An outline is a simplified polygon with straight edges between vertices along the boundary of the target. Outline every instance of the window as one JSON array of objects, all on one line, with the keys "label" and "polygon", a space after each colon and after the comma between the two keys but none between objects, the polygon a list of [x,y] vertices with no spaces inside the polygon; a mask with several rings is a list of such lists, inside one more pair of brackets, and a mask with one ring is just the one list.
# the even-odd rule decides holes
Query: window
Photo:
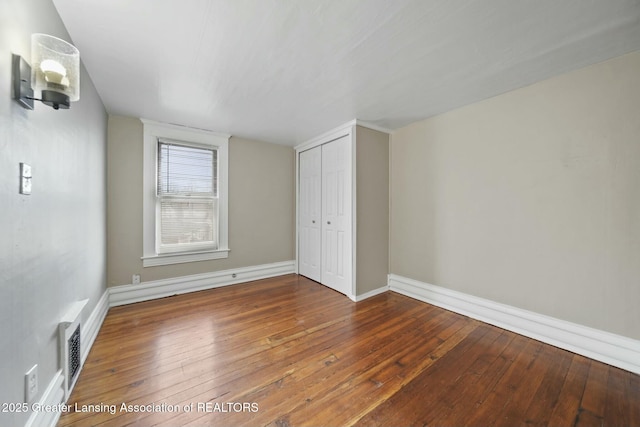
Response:
[{"label": "window", "polygon": [[182,252],[203,249],[217,249],[218,222],[217,183],[217,150],[213,148],[199,148],[180,142],[169,141],[160,139],[158,143],[157,188],[157,228],[156,253]]},{"label": "window", "polygon": [[227,230],[227,186],[228,136],[206,131],[148,121],[144,120],[144,188],[145,196],[143,204],[144,217],[143,234],[144,243],[143,266],[152,266],[224,258],[228,257]]}]

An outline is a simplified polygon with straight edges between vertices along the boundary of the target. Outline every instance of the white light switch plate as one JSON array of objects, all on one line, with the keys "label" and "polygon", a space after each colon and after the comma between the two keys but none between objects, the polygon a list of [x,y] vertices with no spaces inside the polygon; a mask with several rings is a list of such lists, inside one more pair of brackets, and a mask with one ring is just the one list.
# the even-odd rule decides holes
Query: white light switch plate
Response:
[{"label": "white light switch plate", "polygon": [[31,166],[25,163],[20,163],[20,194],[28,195],[31,194],[32,184],[32,175]]}]

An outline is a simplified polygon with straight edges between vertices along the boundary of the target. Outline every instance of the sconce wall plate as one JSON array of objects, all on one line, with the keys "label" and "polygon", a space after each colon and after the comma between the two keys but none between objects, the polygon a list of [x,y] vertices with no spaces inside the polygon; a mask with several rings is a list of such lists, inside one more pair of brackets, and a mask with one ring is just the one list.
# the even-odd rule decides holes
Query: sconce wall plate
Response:
[{"label": "sconce wall plate", "polygon": [[31,86],[31,67],[21,56],[13,54],[12,61],[13,59],[13,83],[14,99],[22,106],[27,109],[34,110],[34,102],[33,98],[34,92]]}]

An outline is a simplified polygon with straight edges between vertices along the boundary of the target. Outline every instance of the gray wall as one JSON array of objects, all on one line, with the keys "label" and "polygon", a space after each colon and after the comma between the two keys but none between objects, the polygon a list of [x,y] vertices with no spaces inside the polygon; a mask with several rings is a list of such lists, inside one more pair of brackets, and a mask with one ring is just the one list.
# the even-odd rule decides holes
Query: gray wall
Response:
[{"label": "gray wall", "polygon": [[229,246],[231,250],[227,259],[214,260],[154,267],[142,267],[142,221],[143,215],[142,196],[143,126],[138,118],[109,116],[108,161],[108,286],[131,284],[132,274],[140,274],[142,282],[190,275],[254,265],[293,260],[295,256],[294,193],[295,182],[294,167],[294,150],[290,147],[231,137],[229,145]]},{"label": "gray wall", "polygon": [[[25,110],[11,98],[11,54],[16,53],[30,60],[30,35],[37,31],[70,40],[52,2],[47,0],[3,0],[0,5],[0,165],[0,325],[0,402],[22,402],[24,397],[24,373],[35,364],[39,366],[39,398],[58,369],[57,324],[72,302],[86,298],[90,300],[84,311],[85,320],[105,291],[106,271],[106,135],[107,117],[103,106],[86,72],[82,71],[80,101],[72,105],[70,110],[56,111],[37,102],[34,111]],[[18,194],[19,162],[29,163],[33,169],[33,193],[28,196]],[[24,425],[29,414],[0,413],[0,426]]]},{"label": "gray wall", "polygon": [[391,217],[390,268],[392,273],[640,340],[640,112],[640,52],[636,52],[407,126],[393,134],[391,148]]}]

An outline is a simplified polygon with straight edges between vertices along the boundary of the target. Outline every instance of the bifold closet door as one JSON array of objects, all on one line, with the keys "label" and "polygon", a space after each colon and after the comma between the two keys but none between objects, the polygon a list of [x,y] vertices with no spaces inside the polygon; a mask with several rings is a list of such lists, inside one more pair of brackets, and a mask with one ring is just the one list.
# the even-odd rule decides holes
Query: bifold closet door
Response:
[{"label": "bifold closet door", "polygon": [[299,164],[299,274],[321,283],[322,278],[321,271],[321,224],[322,220],[321,203],[321,146],[300,153]]},{"label": "bifold closet door", "polygon": [[322,160],[321,164],[322,174],[322,226],[321,230],[322,236],[321,283],[345,294],[350,294],[351,278],[352,241],[351,232],[351,203],[351,148],[349,137],[346,136],[322,145]]}]

